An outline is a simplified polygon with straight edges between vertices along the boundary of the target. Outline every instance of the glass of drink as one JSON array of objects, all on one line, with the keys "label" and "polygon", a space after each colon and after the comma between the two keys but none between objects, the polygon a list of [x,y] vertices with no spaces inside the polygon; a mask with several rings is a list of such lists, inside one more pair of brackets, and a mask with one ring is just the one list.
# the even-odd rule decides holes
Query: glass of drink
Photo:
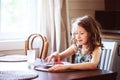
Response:
[{"label": "glass of drink", "polygon": [[33,68],[34,66],[36,55],[35,50],[27,50],[27,58],[28,66],[29,68]]}]

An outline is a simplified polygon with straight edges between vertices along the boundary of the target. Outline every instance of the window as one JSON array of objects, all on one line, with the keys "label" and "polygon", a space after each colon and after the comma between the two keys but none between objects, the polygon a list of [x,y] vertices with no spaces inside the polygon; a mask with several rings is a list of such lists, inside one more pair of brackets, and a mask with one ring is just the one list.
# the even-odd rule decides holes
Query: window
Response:
[{"label": "window", "polygon": [[38,20],[37,17],[37,0],[0,0],[0,40],[17,39],[21,39],[25,38],[27,34],[36,32],[37,28],[37,23],[38,25],[37,20]]}]

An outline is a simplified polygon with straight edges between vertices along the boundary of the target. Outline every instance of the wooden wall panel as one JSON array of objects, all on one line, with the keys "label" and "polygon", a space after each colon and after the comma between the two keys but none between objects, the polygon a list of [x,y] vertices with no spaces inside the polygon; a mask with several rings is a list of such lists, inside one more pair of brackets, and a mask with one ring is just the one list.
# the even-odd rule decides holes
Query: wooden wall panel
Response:
[{"label": "wooden wall panel", "polygon": [[68,16],[69,20],[69,24],[73,18],[79,17],[85,15],[89,15],[94,17],[95,13],[95,10],[104,10],[105,9],[104,4],[104,0],[68,0],[68,8],[69,18]]},{"label": "wooden wall panel", "polygon": [[103,10],[104,8],[104,2],[102,1],[96,1],[98,0],[94,1],[91,0],[87,1],[82,1],[78,0],[80,1],[75,1],[69,2],[69,9],[88,9],[97,10],[95,9],[99,10]]}]

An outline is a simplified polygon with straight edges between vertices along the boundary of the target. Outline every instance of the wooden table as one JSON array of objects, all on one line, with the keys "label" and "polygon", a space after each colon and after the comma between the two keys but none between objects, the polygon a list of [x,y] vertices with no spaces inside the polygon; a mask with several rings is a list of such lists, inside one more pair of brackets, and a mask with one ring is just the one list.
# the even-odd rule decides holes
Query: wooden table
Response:
[{"label": "wooden table", "polygon": [[[115,72],[110,71],[98,70],[87,70],[79,71],[81,70],[73,71],[57,72],[49,72],[41,71],[37,71],[33,69],[30,70],[36,72],[39,76],[36,78],[32,80],[116,80],[117,73]],[[0,62],[0,71],[6,71],[4,70],[13,71],[25,71],[29,70],[28,67],[27,62],[25,61],[21,62]]]},{"label": "wooden table", "polygon": [[58,73],[45,72],[39,71],[38,74],[39,72],[39,77],[34,80],[116,80],[116,77],[117,73],[115,72],[110,71],[98,70],[85,70],[83,71],[78,71],[64,72],[58,72],[60,73],[56,72]]}]

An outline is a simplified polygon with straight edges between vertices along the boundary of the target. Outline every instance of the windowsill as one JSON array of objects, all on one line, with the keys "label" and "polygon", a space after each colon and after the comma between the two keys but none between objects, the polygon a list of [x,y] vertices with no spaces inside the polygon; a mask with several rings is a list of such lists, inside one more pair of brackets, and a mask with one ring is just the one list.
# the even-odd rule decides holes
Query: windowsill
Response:
[{"label": "windowsill", "polygon": [[0,41],[0,50],[11,50],[20,49],[24,49],[24,40],[2,40],[4,41]]}]

